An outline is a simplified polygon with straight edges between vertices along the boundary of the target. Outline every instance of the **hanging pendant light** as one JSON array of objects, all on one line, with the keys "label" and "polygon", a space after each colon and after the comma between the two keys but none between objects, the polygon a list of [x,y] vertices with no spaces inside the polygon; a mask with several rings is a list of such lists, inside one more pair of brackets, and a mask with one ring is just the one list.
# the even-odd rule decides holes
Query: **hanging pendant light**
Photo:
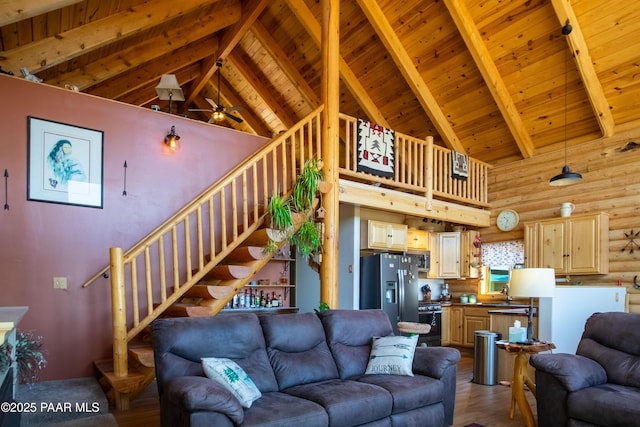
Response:
[{"label": "hanging pendant light", "polygon": [[[555,176],[550,180],[549,185],[554,186],[565,186],[574,184],[580,182],[582,179],[582,175],[576,172],[571,172],[567,160],[567,106],[568,78],[567,74],[568,66],[568,54],[565,48],[565,99],[564,122],[564,153],[565,163],[560,174]],[[567,22],[562,28],[562,34],[568,36],[572,30],[572,26]]]}]

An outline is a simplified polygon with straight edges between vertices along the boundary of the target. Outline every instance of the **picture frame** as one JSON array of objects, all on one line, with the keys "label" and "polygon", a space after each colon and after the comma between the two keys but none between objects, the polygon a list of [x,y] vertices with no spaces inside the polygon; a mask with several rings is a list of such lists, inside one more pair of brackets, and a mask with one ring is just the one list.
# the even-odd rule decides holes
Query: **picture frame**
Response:
[{"label": "picture frame", "polygon": [[28,139],[27,192],[27,200],[89,207],[103,209],[103,131],[86,128],[40,118],[28,116]]}]

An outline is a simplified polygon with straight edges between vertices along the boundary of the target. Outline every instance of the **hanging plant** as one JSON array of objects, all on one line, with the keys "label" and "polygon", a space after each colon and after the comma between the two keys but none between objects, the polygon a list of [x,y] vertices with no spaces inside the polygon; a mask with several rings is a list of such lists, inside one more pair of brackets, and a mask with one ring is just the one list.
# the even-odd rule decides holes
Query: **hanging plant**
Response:
[{"label": "hanging plant", "polygon": [[318,229],[317,225],[313,219],[307,219],[291,238],[291,242],[304,257],[320,252],[322,245],[321,235]]},{"label": "hanging plant", "polygon": [[306,161],[295,183],[291,199],[293,209],[297,212],[306,212],[311,208],[318,192],[318,187],[324,176],[322,168],[323,164],[320,160],[313,158]]},{"label": "hanging plant", "polygon": [[280,194],[274,193],[270,199],[268,208],[271,221],[271,227],[281,230],[288,230],[293,224],[291,206],[288,200],[284,199]]}]

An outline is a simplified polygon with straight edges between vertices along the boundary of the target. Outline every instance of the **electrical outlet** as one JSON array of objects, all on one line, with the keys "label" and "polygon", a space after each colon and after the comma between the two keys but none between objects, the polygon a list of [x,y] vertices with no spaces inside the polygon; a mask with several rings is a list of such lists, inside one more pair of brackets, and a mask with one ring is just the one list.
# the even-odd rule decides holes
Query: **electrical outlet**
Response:
[{"label": "electrical outlet", "polygon": [[65,277],[54,277],[53,280],[53,285],[54,289],[67,289],[67,278]]}]

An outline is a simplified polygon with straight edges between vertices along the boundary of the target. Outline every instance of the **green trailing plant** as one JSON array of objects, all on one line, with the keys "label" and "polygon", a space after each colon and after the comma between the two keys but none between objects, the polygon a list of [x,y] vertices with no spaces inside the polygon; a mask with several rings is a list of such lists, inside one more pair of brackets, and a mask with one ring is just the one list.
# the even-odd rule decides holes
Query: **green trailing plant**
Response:
[{"label": "green trailing plant", "polygon": [[317,313],[321,311],[329,310],[330,308],[330,307],[325,301],[321,302],[318,308],[313,310]]},{"label": "green trailing plant", "polygon": [[305,221],[291,238],[291,242],[304,257],[320,252],[322,245],[321,235],[317,225],[313,219],[310,218]]},{"label": "green trailing plant", "polygon": [[304,165],[296,180],[293,190],[291,199],[294,210],[298,212],[307,212],[312,206],[318,191],[318,187],[320,183],[324,178],[324,174],[322,168],[323,162],[315,158],[306,160]]},{"label": "green trailing plant", "polygon": [[271,227],[281,230],[288,230],[293,224],[291,208],[290,202],[281,196],[280,194],[274,193],[269,201],[268,211],[271,219]]},{"label": "green trailing plant", "polygon": [[45,356],[45,352],[42,348],[42,336],[36,336],[31,332],[26,332],[18,331],[16,335],[15,352],[19,381],[24,384],[30,384],[37,381],[40,373],[47,363]]}]

